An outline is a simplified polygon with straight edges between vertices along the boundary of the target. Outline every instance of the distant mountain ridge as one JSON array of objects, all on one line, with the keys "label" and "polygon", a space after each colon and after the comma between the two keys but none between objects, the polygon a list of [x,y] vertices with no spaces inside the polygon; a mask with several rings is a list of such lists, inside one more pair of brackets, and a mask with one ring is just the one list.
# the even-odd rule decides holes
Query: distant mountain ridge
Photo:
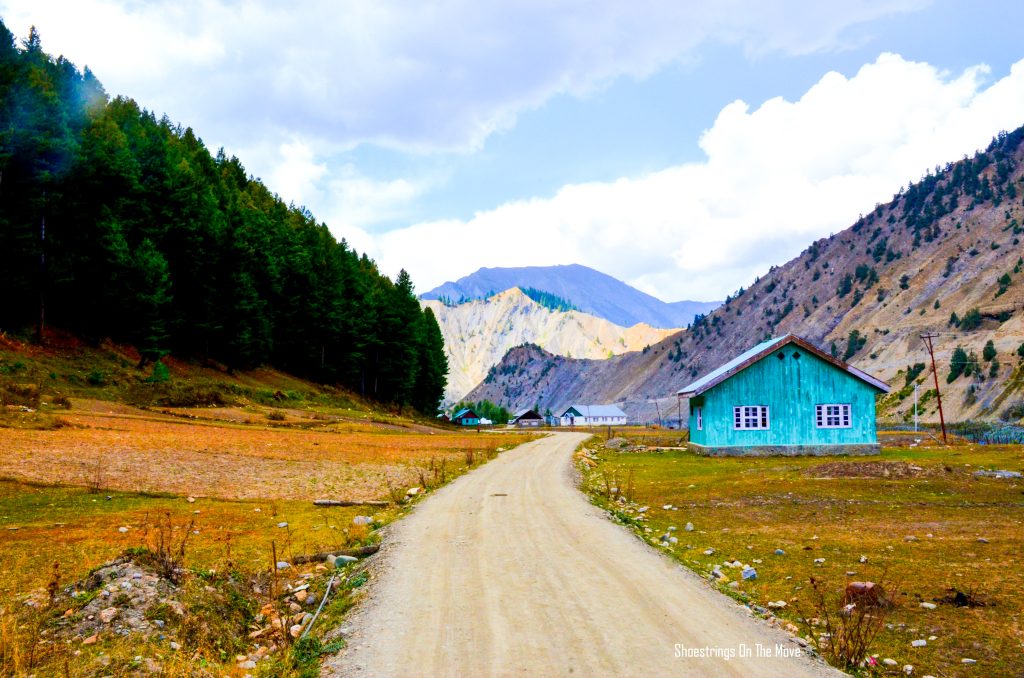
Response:
[{"label": "distant mountain ridge", "polygon": [[517,287],[490,297],[450,306],[436,300],[420,300],[423,306],[432,310],[441,328],[449,369],[445,399],[455,403],[481,382],[491,368],[513,347],[526,343],[542,346],[553,354],[583,358],[606,358],[657,343],[677,330],[655,328],[642,323],[627,327],[621,327],[605,319],[575,310],[557,308],[558,302],[551,303],[552,308],[535,300]]},{"label": "distant mountain ridge", "polygon": [[424,300],[441,300],[484,299],[494,294],[514,288],[529,289],[548,293],[571,303],[585,313],[602,318],[622,327],[643,323],[655,328],[666,329],[685,327],[692,322],[696,314],[706,314],[719,306],[721,302],[681,301],[669,303],[633,288],[611,276],[578,264],[542,267],[483,268],[454,282],[447,282],[420,296]]}]

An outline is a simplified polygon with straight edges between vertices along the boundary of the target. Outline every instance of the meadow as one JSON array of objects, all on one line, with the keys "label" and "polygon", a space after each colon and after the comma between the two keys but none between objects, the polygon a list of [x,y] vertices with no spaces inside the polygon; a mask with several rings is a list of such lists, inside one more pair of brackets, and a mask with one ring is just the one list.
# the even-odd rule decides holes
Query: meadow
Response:
[{"label": "meadow", "polygon": [[[501,435],[436,427],[392,413],[345,407],[335,401],[268,404],[249,398],[209,407],[159,405],[142,408],[114,401],[74,396],[64,400],[45,396],[38,409],[7,406],[0,425],[0,675],[121,675],[156,672],[166,675],[316,675],[320,653],[339,649],[343,640],[332,634],[368,575],[362,560],[337,570],[321,558],[302,564],[295,558],[371,546],[379,541],[379,531],[422,495],[532,436],[515,433]],[[109,596],[115,582],[96,582],[94,573],[125,557],[143,567],[141,577],[159,579],[162,598],[130,601],[115,590],[110,607],[120,610],[111,624],[96,621],[97,595]],[[333,596],[309,636],[298,643],[289,628],[306,623],[334,574]],[[311,501],[323,498],[380,504],[322,508]],[[173,585],[162,570],[180,570]],[[167,612],[181,604],[182,615]],[[414,486],[423,492],[406,496]]]},{"label": "meadow", "polygon": [[[872,581],[888,587],[892,605],[873,614],[880,626],[867,651],[878,665],[854,669],[864,674],[899,673],[909,664],[915,675],[1021,675],[1024,671],[1024,580],[1020,555],[1024,546],[1024,480],[975,476],[978,471],[992,469],[1024,470],[1024,448],[1018,445],[939,444],[928,436],[902,433],[883,437],[883,453],[878,457],[754,458],[709,458],[678,450],[654,450],[637,445],[643,434],[634,433],[608,447],[594,438],[579,453],[585,488],[595,502],[647,541],[764,616],[773,604],[776,621],[799,635],[827,644],[820,589],[834,622],[848,581]],[[756,569],[756,579],[742,579],[740,568],[726,565],[737,561]],[[674,535],[677,542],[663,541],[662,535]]]}]

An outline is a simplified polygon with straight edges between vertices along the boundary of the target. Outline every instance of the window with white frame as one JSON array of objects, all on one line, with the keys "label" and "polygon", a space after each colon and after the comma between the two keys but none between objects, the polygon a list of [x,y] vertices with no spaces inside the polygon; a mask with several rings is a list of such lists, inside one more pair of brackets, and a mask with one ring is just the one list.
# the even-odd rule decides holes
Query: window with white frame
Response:
[{"label": "window with white frame", "polygon": [[696,430],[703,430],[703,417],[702,406],[697,406],[695,408]]},{"label": "window with white frame", "polygon": [[850,404],[820,404],[816,406],[816,424],[818,428],[851,428],[851,408]]},{"label": "window with white frame", "polygon": [[734,408],[734,430],[764,430],[769,428],[769,408],[766,406],[738,406]]}]

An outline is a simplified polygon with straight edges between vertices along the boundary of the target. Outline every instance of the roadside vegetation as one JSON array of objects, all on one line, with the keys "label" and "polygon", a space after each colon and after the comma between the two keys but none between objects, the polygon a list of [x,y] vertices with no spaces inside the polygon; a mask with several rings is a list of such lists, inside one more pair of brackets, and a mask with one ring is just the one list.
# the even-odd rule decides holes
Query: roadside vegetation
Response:
[{"label": "roadside vegetation", "polygon": [[[0,600],[0,675],[227,675],[284,676],[317,675],[322,654],[337,651],[345,642],[336,629],[371,574],[363,559],[380,540],[380,530],[420,497],[533,435],[462,432],[394,405],[382,405],[337,388],[314,384],[271,369],[243,371],[167,359],[167,381],[148,382],[136,371],[132,350],[112,343],[92,348],[65,337],[41,347],[0,339]],[[316,507],[315,498],[351,502],[354,506]],[[311,622],[331,582],[332,592],[315,622]],[[339,567],[326,555],[353,554]]]},{"label": "roadside vegetation", "polygon": [[[914,675],[1020,675],[1023,671],[1021,621],[1024,614],[1024,579],[1020,575],[1020,554],[1024,545],[1024,479],[988,476],[990,470],[1024,471],[1024,448],[1018,445],[982,445],[961,441],[946,448],[924,434],[902,433],[882,436],[883,452],[878,457],[754,458],[709,458],[678,450],[655,450],[641,443],[644,433],[617,428],[612,439],[588,440],[577,455],[585,490],[611,517],[762,616],[803,638],[840,667],[854,654],[851,669],[868,675],[902,672],[910,664]],[[851,601],[846,586],[853,581],[874,582],[886,588],[885,605],[869,608]],[[756,569],[756,578],[744,579],[742,565]],[[835,651],[841,640],[846,657]],[[843,612],[850,601],[861,605]]]}]

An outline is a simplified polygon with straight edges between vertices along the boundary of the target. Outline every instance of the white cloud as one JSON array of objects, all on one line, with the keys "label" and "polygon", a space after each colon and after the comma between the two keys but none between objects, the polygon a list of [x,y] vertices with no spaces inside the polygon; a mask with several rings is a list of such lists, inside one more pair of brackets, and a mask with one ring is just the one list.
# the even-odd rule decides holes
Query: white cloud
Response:
[{"label": "white cloud", "polygon": [[621,76],[643,78],[667,63],[693,56],[695,48],[709,40],[735,43],[753,55],[779,51],[798,54],[842,47],[849,27],[889,14],[918,9],[926,0],[851,0],[841,3],[800,0],[766,3],[757,0],[601,2],[482,2],[472,0],[420,3],[395,0],[310,0],[300,3],[222,0],[0,0],[0,14],[15,33],[23,36],[33,22],[40,28],[45,49],[66,54],[76,63],[89,65],[112,92],[128,94],[149,108],[196,127],[207,141],[237,149],[275,138],[279,143],[296,136],[336,148],[369,142],[410,150],[472,150],[492,132],[513,124],[518,112],[538,106],[558,93],[587,93]]},{"label": "white cloud", "polygon": [[554,197],[506,204],[468,220],[422,223],[375,238],[374,251],[386,273],[406,267],[424,290],[482,266],[516,266],[579,262],[619,277],[667,300],[721,298],[774,264],[784,263],[816,238],[842,229],[928,169],[984,147],[997,131],[1014,129],[1024,123],[1024,59],[1013,66],[1009,75],[985,88],[986,67],[978,66],[956,76],[885,53],[851,78],[829,72],[797,101],[771,99],[755,110],[739,100],[725,107],[699,141],[708,159],[670,168],[641,177],[563,187]]}]

